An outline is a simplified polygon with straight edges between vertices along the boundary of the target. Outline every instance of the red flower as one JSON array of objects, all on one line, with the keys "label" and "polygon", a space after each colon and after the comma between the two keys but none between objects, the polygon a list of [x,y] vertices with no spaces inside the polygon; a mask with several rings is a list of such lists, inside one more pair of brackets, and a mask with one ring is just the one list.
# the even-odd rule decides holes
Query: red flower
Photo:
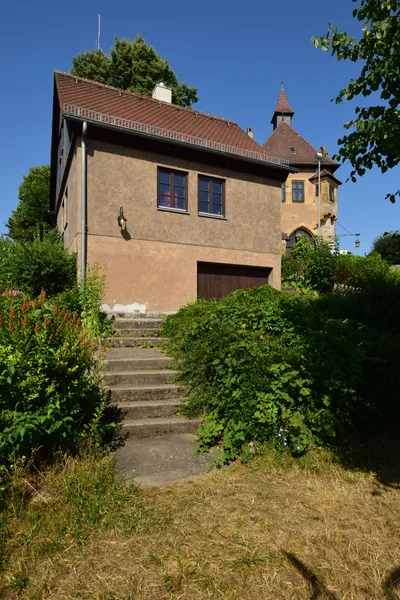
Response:
[{"label": "red flower", "polygon": [[8,329],[9,331],[13,331],[14,329],[14,327],[11,321],[9,321]]},{"label": "red flower", "polygon": [[25,300],[22,304],[21,306],[21,310],[23,314],[24,313],[28,312],[30,306],[29,302]]},{"label": "red flower", "polygon": [[18,316],[17,315],[13,307],[10,310],[9,315],[11,319],[14,319]]},{"label": "red flower", "polygon": [[23,327],[27,327],[29,325],[29,321],[28,317],[25,316],[23,320],[22,319],[21,324]]},{"label": "red flower", "polygon": [[40,326],[38,322],[37,321],[34,329],[35,332],[38,332],[40,330]]}]

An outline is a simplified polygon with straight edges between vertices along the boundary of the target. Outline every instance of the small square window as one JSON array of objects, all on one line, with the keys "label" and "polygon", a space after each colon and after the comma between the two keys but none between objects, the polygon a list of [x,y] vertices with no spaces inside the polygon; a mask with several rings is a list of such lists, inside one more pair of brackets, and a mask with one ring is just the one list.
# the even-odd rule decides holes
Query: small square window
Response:
[{"label": "small square window", "polygon": [[295,202],[304,202],[304,182],[302,181],[293,181],[292,184],[292,201]]},{"label": "small square window", "polygon": [[203,176],[199,176],[198,183],[198,191],[199,213],[209,214],[217,216],[225,216],[225,181],[219,179]]},{"label": "small square window", "polygon": [[187,173],[163,168],[158,168],[158,181],[157,204],[158,208],[174,209],[176,210],[187,211]]},{"label": "small square window", "polygon": [[292,154],[296,153],[296,148],[292,146],[290,148],[290,153],[294,153]]}]

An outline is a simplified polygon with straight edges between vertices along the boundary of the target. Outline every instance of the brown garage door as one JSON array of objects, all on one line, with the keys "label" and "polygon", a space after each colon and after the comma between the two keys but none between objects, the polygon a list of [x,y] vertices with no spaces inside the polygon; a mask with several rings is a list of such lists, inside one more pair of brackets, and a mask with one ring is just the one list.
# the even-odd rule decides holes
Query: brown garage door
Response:
[{"label": "brown garage door", "polygon": [[272,269],[268,268],[243,266],[212,263],[198,263],[197,292],[198,298],[212,299],[213,298],[221,298],[227,295],[231,292],[237,289],[255,287],[268,284],[268,278]]}]

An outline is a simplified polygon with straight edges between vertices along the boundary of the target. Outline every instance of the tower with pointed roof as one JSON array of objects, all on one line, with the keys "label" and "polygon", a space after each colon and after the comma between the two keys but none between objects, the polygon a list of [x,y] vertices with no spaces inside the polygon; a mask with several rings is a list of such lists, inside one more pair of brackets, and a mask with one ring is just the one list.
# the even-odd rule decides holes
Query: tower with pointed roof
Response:
[{"label": "tower with pointed roof", "polygon": [[282,83],[277,104],[271,120],[273,130],[263,146],[263,150],[266,154],[289,160],[290,165],[298,171],[289,175],[286,181],[282,185],[282,237],[285,242],[285,248],[289,253],[293,244],[302,234],[310,237],[318,233],[318,166],[317,151],[323,155],[321,162],[321,237],[331,241],[335,235],[335,224],[338,212],[338,189],[341,183],[334,175],[339,165],[329,157],[326,150],[322,145],[318,151],[292,127],[292,120],[295,113],[290,105]]}]

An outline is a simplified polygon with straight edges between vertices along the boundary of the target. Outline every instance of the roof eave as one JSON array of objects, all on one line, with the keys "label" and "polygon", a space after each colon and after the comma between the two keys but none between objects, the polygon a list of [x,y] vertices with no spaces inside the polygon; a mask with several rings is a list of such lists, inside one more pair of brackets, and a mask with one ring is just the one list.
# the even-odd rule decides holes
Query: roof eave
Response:
[{"label": "roof eave", "polygon": [[263,161],[233,153],[217,150],[210,148],[204,147],[179,140],[175,140],[170,138],[165,138],[145,132],[138,131],[109,123],[100,122],[89,118],[81,117],[73,115],[64,112],[64,117],[76,122],[86,122],[95,127],[117,131],[136,136],[151,139],[161,140],[165,142],[184,147],[189,147],[201,151],[216,155],[223,155],[243,161],[265,166],[270,168],[274,168],[289,173],[294,173],[299,172],[297,168],[290,165],[281,165],[273,162]]}]

